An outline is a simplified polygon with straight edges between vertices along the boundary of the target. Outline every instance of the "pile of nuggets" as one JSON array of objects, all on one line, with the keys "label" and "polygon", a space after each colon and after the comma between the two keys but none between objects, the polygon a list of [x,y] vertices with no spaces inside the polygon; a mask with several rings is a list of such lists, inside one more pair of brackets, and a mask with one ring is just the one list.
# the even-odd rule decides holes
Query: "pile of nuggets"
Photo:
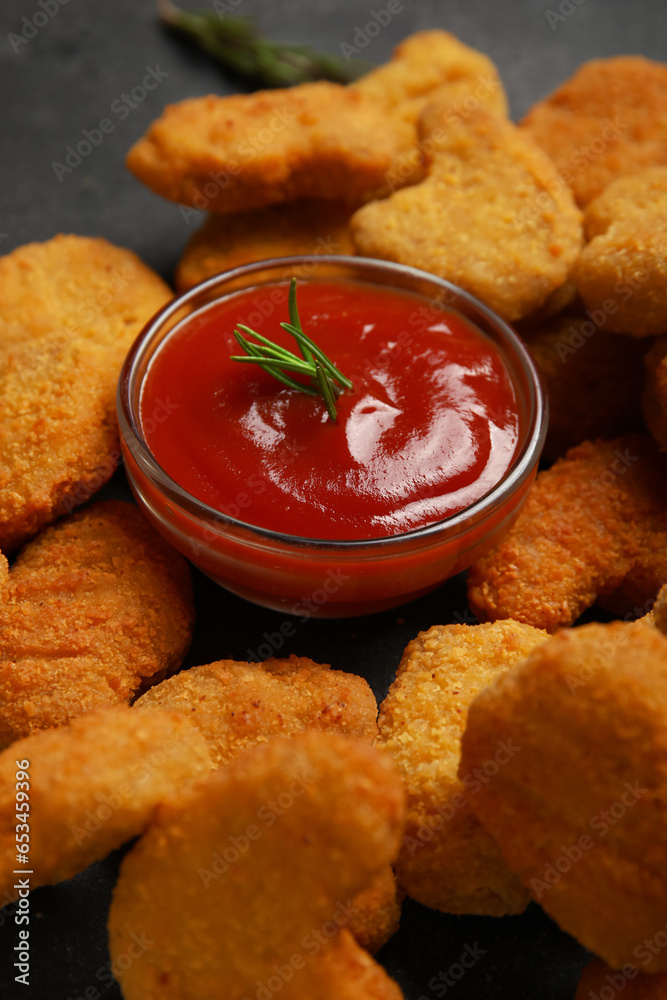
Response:
[{"label": "pile of nuggets", "polygon": [[[21,248],[0,260],[0,440],[0,549],[0,583],[0,890],[5,903],[16,898],[12,870],[25,810],[16,808],[16,761],[29,772],[31,887],[61,882],[136,837],[122,864],[108,919],[112,966],[127,1000],[235,1000],[279,991],[284,1000],[400,1000],[401,990],[371,957],[397,930],[403,896],[451,914],[517,915],[533,900],[599,958],[584,970],[577,998],[625,990],[628,997],[660,998],[667,988],[667,448],[667,66],[628,56],[590,62],[514,126],[500,78],[491,61],[440,30],[407,38],[390,61],[347,88],[324,82],[245,96],[199,98],[169,108],[129,153],[128,167],[158,194],[211,214],[186,248],[175,278],[180,291],[226,268],[272,255],[355,252],[421,267],[466,288],[519,328],[543,374],[552,406],[545,468],[510,533],[469,572],[469,602],[481,624],[435,625],[410,642],[381,706],[362,677],[294,656],[252,664],[223,660],[178,672],[190,643],[194,616],[188,568],[128,503],[95,502],[72,514],[111,477],[119,458],[113,394],[122,358],[144,322],[170,298],[170,289],[132,254],[101,241],[68,236]],[[572,626],[594,604],[617,620]]]}]

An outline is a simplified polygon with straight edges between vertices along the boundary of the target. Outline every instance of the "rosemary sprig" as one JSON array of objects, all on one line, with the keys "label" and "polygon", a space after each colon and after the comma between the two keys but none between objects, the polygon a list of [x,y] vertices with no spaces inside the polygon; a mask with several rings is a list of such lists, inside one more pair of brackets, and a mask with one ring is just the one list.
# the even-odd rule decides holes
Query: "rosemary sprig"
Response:
[{"label": "rosemary sprig", "polygon": [[226,68],[265,87],[285,87],[305,82],[325,80],[346,84],[372,69],[373,65],[363,60],[347,60],[338,55],[316,51],[311,46],[278,43],[263,37],[251,20],[237,15],[229,15],[214,8],[183,11],[170,0],[157,0],[158,15],[166,25],[189,38],[203,48]]},{"label": "rosemary sprig", "polygon": [[[246,354],[239,356],[231,356],[232,360],[244,363],[254,363],[284,384],[303,393],[313,396],[322,395],[331,421],[335,423],[337,414],[335,401],[344,389],[352,390],[353,384],[303,331],[298,312],[296,293],[296,278],[292,278],[289,291],[288,304],[290,322],[283,322],[279,325],[294,337],[301,353],[300,357],[241,323],[234,331],[234,336]],[[301,382],[287,375],[285,371],[291,371],[308,378],[310,382]],[[250,341],[244,334],[254,337],[256,341]]]}]

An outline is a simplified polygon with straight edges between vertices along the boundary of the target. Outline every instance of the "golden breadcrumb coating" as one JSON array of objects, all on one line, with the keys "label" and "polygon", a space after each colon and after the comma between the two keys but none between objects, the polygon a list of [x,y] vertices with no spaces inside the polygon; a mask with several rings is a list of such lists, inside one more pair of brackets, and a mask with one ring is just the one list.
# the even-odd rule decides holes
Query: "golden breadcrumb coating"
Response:
[{"label": "golden breadcrumb coating", "polygon": [[[580,215],[568,190],[559,181],[554,167],[541,150],[511,123],[477,109],[456,126],[447,123],[447,106],[427,107],[421,119],[432,138],[432,157],[428,177],[421,183],[395,192],[388,199],[365,205],[351,219],[352,236],[360,253],[419,267],[463,287],[508,320],[516,320],[536,310],[566,280],[580,249],[582,238]],[[441,122],[439,133],[434,131],[437,120]],[[554,196],[548,193],[550,186],[557,189]]]},{"label": "golden breadcrumb coating", "polygon": [[[597,958],[583,969],[576,995],[574,1000],[598,1000],[601,996],[613,998],[622,991],[624,1000],[663,1000],[667,995],[667,973],[647,974],[640,970],[650,951],[645,944],[639,943],[635,950],[636,956],[632,965],[624,966],[621,971],[614,970]],[[652,938],[649,943],[654,947]]]},{"label": "golden breadcrumb coating", "polygon": [[619,335],[609,335],[584,314],[567,312],[543,325],[522,329],[521,334],[542,375],[549,400],[549,429],[543,455],[550,461],[560,457],[570,448],[586,440],[598,438],[609,439],[625,433],[644,430],[641,400],[644,378],[644,354],[647,346],[641,341]]},{"label": "golden breadcrumb coating", "polygon": [[468,572],[468,598],[477,616],[491,620],[510,617],[549,631],[572,623],[597,600],[618,614],[637,617],[649,609],[667,576],[667,460],[646,435],[628,435],[609,441],[585,442],[569,451],[549,469],[538,474],[527,501],[514,526],[497,547],[481,559]]},{"label": "golden breadcrumb coating", "polygon": [[507,102],[496,66],[488,56],[466,45],[453,35],[439,28],[414,33],[403,40],[394,50],[391,60],[358,79],[352,86],[388,109],[394,108],[407,100],[428,99],[432,92],[446,84],[475,83],[493,93],[503,114],[507,112]]},{"label": "golden breadcrumb coating", "polygon": [[657,629],[667,636],[667,585],[664,585],[659,592],[651,612],[652,618],[652,622]]},{"label": "golden breadcrumb coating", "polygon": [[[291,656],[285,659],[270,658],[259,664],[227,660],[189,669],[152,687],[135,703],[137,707],[176,710],[186,715],[206,739],[215,766],[223,766],[254,745],[316,729],[337,733],[350,739],[373,743],[378,736],[376,699],[364,678],[315,663],[310,659]],[[354,899],[355,913],[349,925],[350,931],[368,951],[376,951],[394,934],[399,924],[400,910],[393,873],[388,868],[369,889]]]},{"label": "golden breadcrumb coating", "polygon": [[136,177],[158,194],[185,205],[221,213],[236,212],[307,198],[335,199],[358,205],[376,193],[400,150],[400,136],[381,106],[354,89],[333,83],[319,82],[243,95],[198,97],[169,106],[128,153],[127,164]]},{"label": "golden breadcrumb coating", "polygon": [[643,414],[648,428],[661,451],[667,452],[667,336],[662,336],[656,340],[644,357],[646,370],[644,389],[642,397]]},{"label": "golden breadcrumb coating", "polygon": [[618,219],[653,212],[656,225],[660,225],[662,215],[667,209],[667,165],[647,168],[627,177],[621,177],[614,181],[597,197],[587,205],[584,214],[584,228],[586,239],[591,240],[595,237],[604,234]]},{"label": "golden breadcrumb coating", "polygon": [[570,185],[580,206],[585,206],[617,178],[633,174],[648,167],[667,163],[667,66],[638,56],[617,56],[585,62],[570,78],[548,97],[534,105],[520,124],[552,158],[565,183]]},{"label": "golden breadcrumb coating", "polygon": [[181,293],[211,276],[244,264],[268,258],[305,254],[312,255],[314,262],[323,254],[354,254],[354,248],[349,231],[349,220],[354,208],[343,203],[321,199],[301,201],[223,216],[211,214],[189,240],[177,268],[174,282]]},{"label": "golden breadcrumb coating", "polygon": [[354,88],[383,106],[401,135],[402,154],[386,178],[388,191],[416,182],[425,175],[424,164],[430,150],[430,139],[424,129],[420,140],[417,129],[418,120],[427,105],[436,100],[448,104],[447,121],[454,128],[467,119],[472,111],[480,107],[492,114],[507,118],[509,104],[496,66],[486,55],[466,45],[450,33],[435,29],[418,32],[404,39],[394,50],[392,59],[354,82]]},{"label": "golden breadcrumb coating", "polygon": [[[31,889],[68,879],[142,832],[149,824],[159,803],[178,796],[188,781],[206,776],[212,768],[205,741],[189,721],[177,712],[132,712],[125,705],[92,711],[62,727],[32,734],[0,753],[0,891],[17,899],[12,871],[16,868],[17,822],[29,826],[29,879]],[[27,775],[20,780],[26,796],[17,802],[17,769]]]},{"label": "golden breadcrumb coating", "polygon": [[190,642],[194,618],[189,570],[186,561],[159,536],[134,505],[115,501],[100,502],[45,530],[23,550],[10,570],[7,595],[0,605],[0,743],[2,747],[36,730],[62,725],[92,708],[129,701],[145,679],[158,679],[179,666]]},{"label": "golden breadcrumb coating", "polygon": [[318,664],[307,658],[292,656],[285,659],[271,658],[261,663],[224,660],[186,670],[152,687],[136,703],[137,707],[175,710],[185,713],[206,739],[215,766],[227,764],[246,748],[280,737],[289,737],[313,728],[335,732],[352,739],[372,743],[377,737],[377,703],[368,683],[361,677]]},{"label": "golden breadcrumb coating", "polygon": [[655,167],[615,181],[586,208],[584,224],[589,240],[573,272],[573,279],[586,306],[603,317],[606,327],[613,331],[641,337],[666,332],[667,323],[667,167]]},{"label": "golden breadcrumb coating", "polygon": [[[326,962],[327,941],[350,922],[350,900],[392,862],[399,847],[404,816],[404,797],[401,783],[388,759],[369,746],[315,730],[294,737],[254,747],[183,795],[180,803],[162,807],[153,826],[124,859],[110,910],[109,925],[111,962],[128,950],[134,930],[141,928],[153,944],[119,975],[125,1000],[218,1000],[222,982],[228,999],[241,1000],[274,973],[273,964],[290,964],[294,974],[280,992],[287,997],[348,997],[385,996],[349,983],[336,983],[338,963]],[[375,969],[351,938],[343,946],[369,970]],[[378,968],[377,981],[387,983],[387,997],[401,994]],[[316,975],[323,958],[329,971],[327,976]],[[312,992],[301,985],[313,979],[318,985]]]},{"label": "golden breadcrumb coating", "polygon": [[434,626],[407,645],[394,682],[381,706],[379,722],[381,735],[379,747],[387,751],[397,765],[407,791],[407,818],[405,838],[397,864],[398,881],[410,896],[424,904],[449,913],[499,915],[522,912],[531,898],[514,874],[507,867],[493,838],[485,831],[469,805],[475,791],[475,783],[457,778],[461,738],[465,728],[469,704],[486,685],[522,661],[535,646],[547,639],[546,633],[516,622],[504,621],[491,624]]},{"label": "golden breadcrumb coating", "polygon": [[110,478],[120,458],[115,406],[116,385],[124,356],[144,324],[172,295],[161,279],[129,251],[113,246],[104,240],[60,235],[46,242],[28,244],[0,258],[0,454],[0,549],[9,553],[47,524],[87,499]]},{"label": "golden breadcrumb coating", "polygon": [[357,894],[353,900],[353,907],[357,912],[352,915],[348,928],[359,945],[373,955],[390,940],[399,929],[402,901],[405,894],[399,891],[392,866],[388,864],[366,889]]},{"label": "golden breadcrumb coating", "polygon": [[[615,622],[563,630],[535,649],[524,662],[485,688],[471,705],[462,744],[461,775],[483,768],[493,756],[499,740],[510,742],[517,750],[481,788],[471,803],[483,824],[498,841],[508,865],[518,874],[545,911],[580,942],[615,968],[637,961],[637,945],[667,925],[667,637],[641,623]],[[667,971],[667,953],[663,948],[657,955],[647,955],[646,970]]]}]

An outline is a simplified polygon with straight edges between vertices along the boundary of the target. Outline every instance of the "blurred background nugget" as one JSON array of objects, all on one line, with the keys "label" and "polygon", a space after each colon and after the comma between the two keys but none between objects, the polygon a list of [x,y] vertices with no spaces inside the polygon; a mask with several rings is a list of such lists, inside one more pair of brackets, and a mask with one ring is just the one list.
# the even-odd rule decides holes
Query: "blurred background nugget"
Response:
[{"label": "blurred background nugget", "polygon": [[175,283],[178,291],[184,292],[209,277],[241,265],[263,259],[301,254],[312,255],[315,263],[318,255],[337,254],[354,254],[354,247],[349,230],[349,220],[355,207],[340,202],[321,200],[306,200],[226,215],[209,214],[205,222],[191,237],[176,270]]},{"label": "blurred background nugget", "polygon": [[589,61],[583,64],[574,75],[549,96],[533,106],[520,124],[551,157],[564,183],[571,186],[578,204],[583,207],[596,197],[616,178],[636,173],[646,167],[667,163],[667,65],[636,56],[627,55]]},{"label": "blurred background nugget", "polygon": [[185,559],[163,541],[134,504],[110,501],[95,504],[46,530],[24,548],[12,566],[4,599],[0,604],[0,747],[34,731],[61,725],[92,708],[131,700],[145,682],[156,681],[179,666],[190,644],[194,617],[189,569]]},{"label": "blurred background nugget", "polygon": [[0,550],[10,553],[47,523],[89,498],[111,477],[120,459],[115,404],[116,384],[125,354],[146,321],[170,299],[172,293],[163,281],[131,252],[111,245],[104,240],[60,235],[44,243],[32,243],[0,258],[0,509]]},{"label": "blurred background nugget", "polygon": [[341,199],[356,205],[373,196],[383,185],[385,173],[391,169],[399,152],[399,135],[381,106],[357,91],[334,83],[318,82],[277,90],[225,97],[210,96],[188,100],[169,106],[128,153],[127,164],[136,177],[158,194],[185,205],[221,213],[236,212],[307,198]]}]

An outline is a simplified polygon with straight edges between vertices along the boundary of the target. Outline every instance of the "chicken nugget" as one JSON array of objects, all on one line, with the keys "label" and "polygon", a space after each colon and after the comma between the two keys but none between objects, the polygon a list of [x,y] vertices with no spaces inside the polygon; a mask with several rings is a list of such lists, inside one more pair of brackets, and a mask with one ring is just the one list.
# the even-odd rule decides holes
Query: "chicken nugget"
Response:
[{"label": "chicken nugget", "polygon": [[406,833],[397,864],[398,881],[410,896],[426,905],[449,913],[497,915],[522,912],[531,897],[504,862],[498,847],[479,822],[469,804],[480,783],[469,774],[463,781],[457,777],[461,742],[469,704],[483,687],[524,659],[533,648],[547,638],[546,633],[510,620],[491,624],[436,626],[421,634],[407,646],[394,681],[380,709],[380,746],[393,758],[405,783],[407,795]]},{"label": "chicken nugget", "polygon": [[[482,109],[472,110],[467,119],[455,126],[447,122],[448,104],[426,107],[421,120],[431,138],[432,157],[427,179],[418,184],[398,191],[385,200],[362,206],[351,219],[352,237],[360,253],[418,267],[449,280],[472,293],[506,319],[514,321],[536,310],[567,278],[579,252],[582,239],[580,215],[568,190],[561,184],[548,157],[513,124],[490,115]],[[554,196],[546,192],[555,187]]]},{"label": "chicken nugget", "polygon": [[667,452],[667,336],[658,337],[644,358],[646,371],[644,388],[642,398],[642,406],[646,424],[661,451]]},{"label": "chicken nugget", "polygon": [[[315,729],[338,733],[351,739],[373,744],[378,735],[376,699],[364,678],[315,663],[311,659],[292,656],[286,659],[270,658],[261,663],[249,663],[227,660],[189,669],[151,688],[136,703],[137,707],[175,710],[185,713],[206,739],[215,766],[226,765],[243,751],[257,744]],[[355,913],[348,928],[364,947],[371,951],[377,951],[398,929],[400,909],[393,872],[385,870],[375,884],[354,900]]]},{"label": "chicken nugget", "polygon": [[575,74],[548,97],[534,105],[521,122],[521,126],[552,158],[562,178],[573,190],[577,203],[583,207],[596,197],[616,178],[633,174],[648,167],[667,163],[667,66],[638,56],[618,56],[585,62]]},{"label": "chicken nugget", "polygon": [[[507,862],[545,910],[565,930],[615,968],[637,961],[637,945],[667,925],[667,637],[641,623],[615,622],[562,630],[532,651],[526,660],[482,690],[470,707],[462,745],[460,776],[472,772],[493,758],[500,739],[517,748],[470,801],[480,820],[499,844]],[[646,949],[646,970],[667,971],[667,950],[653,955]]]},{"label": "chicken nugget", "polygon": [[318,664],[307,658],[292,656],[286,659],[270,658],[260,663],[223,660],[186,670],[148,690],[136,703],[137,707],[176,710],[185,713],[202,733],[208,744],[213,762],[218,767],[228,763],[248,747],[280,737],[288,737],[313,728],[337,732],[351,739],[372,743],[377,737],[377,703],[368,683],[361,677]]},{"label": "chicken nugget", "polygon": [[572,276],[581,297],[592,314],[603,317],[606,329],[639,337],[662,333],[667,330],[667,167],[655,167],[615,181],[587,207],[584,217],[584,226],[590,241],[583,250]]},{"label": "chicken nugget", "polygon": [[44,243],[27,244],[0,259],[0,397],[4,400],[0,417],[0,550],[11,552],[48,523],[88,498],[112,476],[120,457],[115,405],[116,385],[124,357],[144,323],[172,297],[169,288],[131,252],[109,244],[105,240],[60,235]]},{"label": "chicken nugget", "polygon": [[645,343],[630,337],[608,334],[583,314],[567,312],[543,325],[521,330],[521,334],[542,375],[549,400],[549,427],[543,455],[550,461],[560,457],[570,448],[586,440],[598,438],[608,439],[629,432],[644,430],[642,403]]},{"label": "chicken nugget", "polygon": [[185,560],[162,539],[133,504],[111,501],[96,504],[45,530],[23,550],[10,570],[7,594],[0,605],[0,747],[37,730],[61,725],[92,708],[129,701],[145,679],[159,679],[179,666],[190,642],[194,617],[189,569]]},{"label": "chicken nugget", "polygon": [[348,927],[349,931],[364,950],[374,954],[390,940],[399,929],[402,901],[405,893],[399,891],[394,871],[391,865],[387,865],[368,887],[356,895],[353,900],[353,907],[356,912],[351,917]]},{"label": "chicken nugget", "polygon": [[263,259],[293,255],[353,254],[354,248],[349,231],[349,219],[355,208],[339,202],[321,199],[300,201],[226,216],[209,215],[203,226],[194,233],[187,245],[176,270],[175,283],[178,290],[184,292],[211,276],[241,265]]},{"label": "chicken nugget", "polygon": [[[313,730],[287,740],[275,740],[251,749],[183,795],[180,803],[161,807],[154,824],[124,859],[109,914],[110,951],[126,1000],[217,1000],[223,982],[226,1000],[237,1000],[254,993],[284,966],[294,975],[281,976],[281,997],[400,997],[400,991],[351,939],[337,942],[351,962],[327,954],[327,944],[350,920],[349,901],[383,871],[398,851],[404,816],[403,789],[390,761],[370,746]],[[138,927],[152,944],[128,966],[115,960],[126,952]],[[373,992],[345,972],[355,956],[381,988]]]},{"label": "chicken nugget", "polygon": [[[584,967],[574,1000],[600,1000],[614,997],[622,991],[624,1000],[664,1000],[667,996],[667,973],[647,974],[638,969],[635,964],[626,966],[619,972],[612,969],[602,961],[596,960]],[[648,956],[647,944],[653,944],[652,940],[645,943],[640,943],[635,950],[637,958]],[[660,928],[658,934],[664,929]]]},{"label": "chicken nugget", "polygon": [[[177,795],[188,781],[206,776],[212,768],[205,740],[183,715],[175,712],[130,711],[126,705],[91,711],[64,727],[31,734],[0,753],[0,892],[5,900],[18,898],[16,883],[17,822],[26,825],[29,838],[22,840],[29,845],[29,889],[69,879],[146,829],[159,803]],[[18,799],[17,790],[26,790]]]},{"label": "chicken nugget", "polygon": [[402,41],[394,50],[391,60],[357,80],[352,87],[383,106],[402,135],[403,154],[387,175],[388,189],[392,190],[417,181],[424,176],[424,160],[430,148],[430,136],[423,134],[419,141],[417,130],[418,119],[426,106],[434,100],[441,99],[448,104],[447,123],[456,127],[475,108],[482,107],[492,114],[507,118],[508,102],[497,68],[487,56],[466,45],[450,33],[437,29],[415,33]]},{"label": "chicken nugget", "polygon": [[495,549],[478,561],[468,572],[468,596],[471,607],[479,617],[488,620],[510,617],[548,631],[573,622],[596,601],[618,614],[642,615],[667,579],[667,460],[646,435],[628,435],[609,441],[587,441],[574,448],[549,469],[538,474],[527,501],[514,526]]},{"label": "chicken nugget", "polygon": [[380,188],[400,149],[400,136],[381,106],[356,90],[326,81],[226,97],[210,96],[188,100],[169,106],[128,153],[127,164],[136,177],[158,194],[182,204],[223,214],[311,198],[342,200],[357,205],[369,198]]},{"label": "chicken nugget", "polygon": [[614,181],[598,196],[588,204],[584,212],[584,228],[586,239],[591,240],[597,236],[605,234],[619,219],[653,213],[656,226],[661,226],[662,217],[667,210],[667,167],[658,166],[645,169],[627,177],[621,177]]},{"label": "chicken nugget", "polygon": [[655,602],[648,616],[646,616],[657,629],[667,636],[667,584],[660,589]]},{"label": "chicken nugget", "polygon": [[388,109],[394,109],[407,100],[421,99],[426,102],[433,91],[446,84],[465,82],[478,85],[480,91],[477,97],[479,102],[489,99],[493,94],[500,114],[507,114],[507,101],[497,68],[488,56],[466,45],[451,33],[438,29],[417,32],[404,39],[394,50],[390,61],[374,69],[354,82],[352,87]]}]

